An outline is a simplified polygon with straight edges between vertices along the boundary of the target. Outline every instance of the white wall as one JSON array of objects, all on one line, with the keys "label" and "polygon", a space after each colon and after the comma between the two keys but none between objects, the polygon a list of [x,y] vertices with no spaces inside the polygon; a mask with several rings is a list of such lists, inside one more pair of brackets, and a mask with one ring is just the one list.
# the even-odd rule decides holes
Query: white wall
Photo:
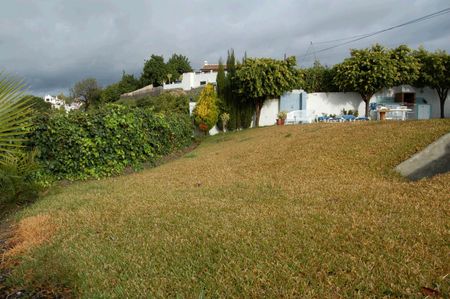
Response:
[{"label": "white wall", "polygon": [[[266,100],[261,110],[260,118],[259,123],[260,126],[268,126],[275,125],[276,123],[277,115],[279,111],[279,99],[269,99],[271,100]],[[254,123],[255,122],[252,122],[252,127]]]},{"label": "white wall", "polygon": [[363,116],[365,113],[365,104],[359,94],[351,92],[343,93],[345,92],[331,92],[329,93],[309,93],[308,95],[306,107],[313,115],[321,116],[323,113],[328,114],[335,114],[339,115],[343,109],[348,110],[350,109],[354,111],[358,109],[359,115]]},{"label": "white wall", "polygon": [[[428,88],[416,88],[416,98],[424,98],[431,106],[431,117],[434,118],[440,118],[440,103],[438,95],[436,91],[432,89]],[[445,102],[444,110],[445,116],[446,118],[450,118],[450,95],[449,93]]]},{"label": "white wall", "polygon": [[216,72],[202,73],[197,73],[192,72],[188,73],[184,73],[182,76],[182,81],[179,83],[164,84],[162,88],[166,90],[171,89],[181,88],[184,90],[191,90],[192,88],[196,88],[201,86],[201,82],[212,83],[216,83],[217,74]]},{"label": "white wall", "polygon": [[[365,105],[359,94],[352,92],[332,92],[328,93],[312,93],[308,94],[307,109],[320,116],[322,113],[331,114],[340,114],[343,108],[347,110],[350,109],[354,110],[358,109],[359,115],[363,116],[365,112]],[[416,88],[408,86],[403,87],[408,91],[415,92],[416,94],[416,98],[424,98],[431,106],[431,118],[440,118],[440,109],[439,98],[437,92],[429,88]],[[399,88],[388,88],[390,89],[385,89],[377,93],[371,98],[370,102],[375,102],[377,97],[394,97],[397,89]],[[444,112],[446,117],[450,119],[450,95],[446,99]]]}]

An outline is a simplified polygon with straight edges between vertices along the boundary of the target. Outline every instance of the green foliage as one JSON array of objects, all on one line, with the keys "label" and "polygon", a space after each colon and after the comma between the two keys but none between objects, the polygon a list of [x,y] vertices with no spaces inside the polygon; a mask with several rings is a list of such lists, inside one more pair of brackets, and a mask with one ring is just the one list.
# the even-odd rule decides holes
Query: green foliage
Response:
[{"label": "green foliage", "polygon": [[285,120],[287,117],[287,112],[285,111],[281,111],[277,114],[277,118],[283,120]]},{"label": "green foliage", "polygon": [[309,93],[316,92],[331,92],[338,91],[339,88],[333,83],[334,69],[323,66],[317,59],[314,63],[313,67],[304,69],[300,74],[301,78],[300,79],[301,83],[299,87]]},{"label": "green foliage", "polygon": [[421,68],[419,60],[414,56],[412,50],[408,46],[404,45],[400,45],[400,46],[389,51],[390,59],[393,60],[396,66],[396,77],[394,83],[395,85],[410,84],[414,84],[419,77],[419,72]]},{"label": "green foliage", "polygon": [[30,107],[32,98],[28,97],[23,98],[23,85],[15,79],[1,73],[0,74],[0,165],[10,155],[18,154],[22,146],[22,142],[26,140],[24,137],[29,131],[32,124],[31,119],[32,116]]},{"label": "green foliage", "polygon": [[344,91],[354,91],[360,94],[366,105],[366,116],[368,116],[370,98],[379,90],[401,84],[412,83],[417,78],[420,66],[417,60],[411,54],[409,49],[405,46],[401,46],[393,50],[389,50],[380,45],[375,45],[370,48],[362,49],[351,49],[351,57],[346,59],[341,63],[336,66],[335,83]]},{"label": "green foliage", "polygon": [[110,85],[103,90],[101,94],[101,102],[104,103],[115,102],[119,100],[121,95],[125,93],[133,91],[139,88],[140,84],[139,80],[133,77],[134,75],[127,74],[124,72],[120,81]]},{"label": "green foliage", "polygon": [[217,97],[216,93],[212,84],[207,84],[202,91],[199,99],[195,108],[193,112],[195,122],[199,127],[204,126],[204,131],[208,131],[216,124],[218,120],[219,110],[217,104]]},{"label": "green foliage", "polygon": [[171,78],[173,81],[178,80],[183,73],[191,72],[193,71],[188,58],[187,57],[180,54],[173,54],[167,63],[168,68],[171,70],[172,77]]},{"label": "green foliage", "polygon": [[34,144],[39,151],[38,158],[46,174],[52,176],[56,179],[85,179],[91,177],[97,178],[119,174],[128,166],[136,167],[145,162],[153,163],[160,157],[191,143],[192,125],[188,115],[164,115],[155,113],[150,109],[136,109],[114,104],[109,104],[87,113],[76,111],[67,114],[55,113],[43,116],[36,121],[36,128],[32,137]]},{"label": "green foliage", "polygon": [[96,78],[87,78],[76,83],[71,89],[71,98],[78,99],[84,103],[84,108],[86,112],[92,105],[97,105],[100,103],[101,93],[101,88],[98,84]]},{"label": "green foliage", "polygon": [[155,87],[163,85],[166,82],[171,82],[179,80],[182,74],[188,72],[192,72],[192,68],[189,61],[187,57],[180,54],[173,54],[166,64],[164,60],[163,56],[155,55],[151,55],[150,59],[145,62],[142,74],[140,80],[140,88],[151,84]]},{"label": "green foliage", "polygon": [[217,93],[219,99],[221,100],[225,100],[226,94],[225,96],[226,90],[226,78],[225,69],[221,58],[219,61],[218,71],[216,79]]},{"label": "green foliage", "polygon": [[440,99],[440,104],[441,118],[445,118],[444,111],[445,102],[450,88],[450,55],[443,51],[438,50],[434,52],[428,52],[422,47],[414,53],[414,57],[417,58],[421,66],[420,74],[416,81],[416,85],[420,87],[428,86],[436,90]]},{"label": "green foliage", "polygon": [[167,114],[174,113],[189,115],[189,97],[184,94],[178,94],[174,92],[165,92],[157,96],[147,96],[136,101],[137,107],[144,108],[152,108],[156,112]]},{"label": "green foliage", "polygon": [[230,115],[229,114],[225,112],[220,115],[220,118],[223,130],[225,131],[227,129],[227,125],[230,119]]},{"label": "green foliage", "polygon": [[25,95],[22,100],[28,101],[29,104],[34,112],[35,112],[41,113],[50,112],[52,108],[52,105],[44,100],[42,97],[39,97],[31,95]]},{"label": "green foliage", "polygon": [[239,92],[246,97],[245,101],[255,104],[256,114],[255,125],[259,127],[259,119],[262,106],[267,99],[280,97],[284,93],[293,89],[298,85],[299,77],[298,69],[295,69],[296,61],[295,57],[290,57],[285,60],[276,60],[269,58],[247,58],[243,64],[237,69],[236,76],[239,86]]},{"label": "green foliage", "polygon": [[351,110],[353,109],[346,110],[344,107],[341,112],[342,115],[352,115],[356,117],[360,116],[359,115],[359,114],[358,110]]},{"label": "green foliage", "polygon": [[151,58],[145,62],[143,70],[140,81],[141,81],[141,86],[146,86],[151,84],[155,87],[163,85],[163,83],[167,81],[168,68],[164,61],[163,56],[155,55],[151,55]]},{"label": "green foliage", "polygon": [[38,197],[39,187],[35,182],[35,175],[39,168],[39,166],[35,160],[35,152],[31,152],[25,153],[21,152],[14,155],[9,155],[3,159],[0,165],[0,204],[16,202],[25,202],[34,200]]},{"label": "green foliage", "polygon": [[[245,101],[245,95],[239,93],[239,83],[236,77],[236,71],[238,63],[237,63],[233,48],[228,52],[226,64],[227,73],[225,75],[224,67],[221,60],[219,62],[219,68],[217,78],[217,90],[220,102],[219,103],[220,113],[227,113],[230,115],[230,119],[228,123],[227,129],[232,131],[237,129],[250,127],[254,110],[253,105],[247,101]],[[222,129],[222,124],[219,122],[219,128]],[[244,56],[243,61],[247,58]]]}]

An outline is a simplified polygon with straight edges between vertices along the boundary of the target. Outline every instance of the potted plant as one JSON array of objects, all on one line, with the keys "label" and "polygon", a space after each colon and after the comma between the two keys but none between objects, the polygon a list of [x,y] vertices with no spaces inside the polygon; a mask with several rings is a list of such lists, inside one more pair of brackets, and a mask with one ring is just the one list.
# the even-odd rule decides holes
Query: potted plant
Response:
[{"label": "potted plant", "polygon": [[280,111],[277,115],[278,119],[277,117],[277,125],[284,125],[285,121],[287,117],[287,112],[283,111]]},{"label": "potted plant", "polygon": [[379,115],[379,120],[384,121],[386,118],[386,114],[389,110],[389,108],[383,106],[378,109]]},{"label": "potted plant", "polygon": [[220,117],[222,123],[223,131],[224,132],[226,132],[227,125],[230,119],[230,117],[229,113],[225,113],[227,112],[223,113],[222,113]]}]

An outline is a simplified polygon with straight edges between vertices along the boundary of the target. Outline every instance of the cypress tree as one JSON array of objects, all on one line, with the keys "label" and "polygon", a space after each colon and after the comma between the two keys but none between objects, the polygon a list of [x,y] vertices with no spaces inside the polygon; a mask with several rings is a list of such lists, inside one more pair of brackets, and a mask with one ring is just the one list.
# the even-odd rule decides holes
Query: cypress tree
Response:
[{"label": "cypress tree", "polygon": [[223,101],[225,97],[226,85],[226,78],[224,66],[221,57],[219,60],[218,72],[216,81],[217,87],[217,93],[219,98]]}]

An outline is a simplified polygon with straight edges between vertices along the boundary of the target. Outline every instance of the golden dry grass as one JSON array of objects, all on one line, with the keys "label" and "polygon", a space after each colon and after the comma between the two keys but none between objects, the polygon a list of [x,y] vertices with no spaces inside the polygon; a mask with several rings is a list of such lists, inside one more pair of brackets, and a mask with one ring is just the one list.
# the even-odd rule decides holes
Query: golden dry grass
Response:
[{"label": "golden dry grass", "polygon": [[8,248],[3,254],[3,259],[7,259],[11,257],[28,251],[35,247],[40,245],[45,242],[48,241],[54,232],[55,228],[51,223],[49,215],[38,214],[40,215],[32,216],[22,219],[15,227],[11,228],[12,236],[7,239],[8,243],[6,247]]},{"label": "golden dry grass", "polygon": [[75,184],[51,194],[19,216],[23,218],[41,214],[50,215],[56,232],[50,241],[29,252],[23,253],[21,265],[14,270],[11,283],[34,284],[62,284],[73,289],[76,295],[83,298],[210,297],[408,297],[421,296],[421,287],[429,287],[446,296],[449,291],[450,173],[415,182],[409,182],[395,174],[391,169],[397,164],[450,130],[450,120],[431,121],[339,124],[321,124],[254,129],[207,138],[193,153],[159,167],[130,175],[103,180]]}]

